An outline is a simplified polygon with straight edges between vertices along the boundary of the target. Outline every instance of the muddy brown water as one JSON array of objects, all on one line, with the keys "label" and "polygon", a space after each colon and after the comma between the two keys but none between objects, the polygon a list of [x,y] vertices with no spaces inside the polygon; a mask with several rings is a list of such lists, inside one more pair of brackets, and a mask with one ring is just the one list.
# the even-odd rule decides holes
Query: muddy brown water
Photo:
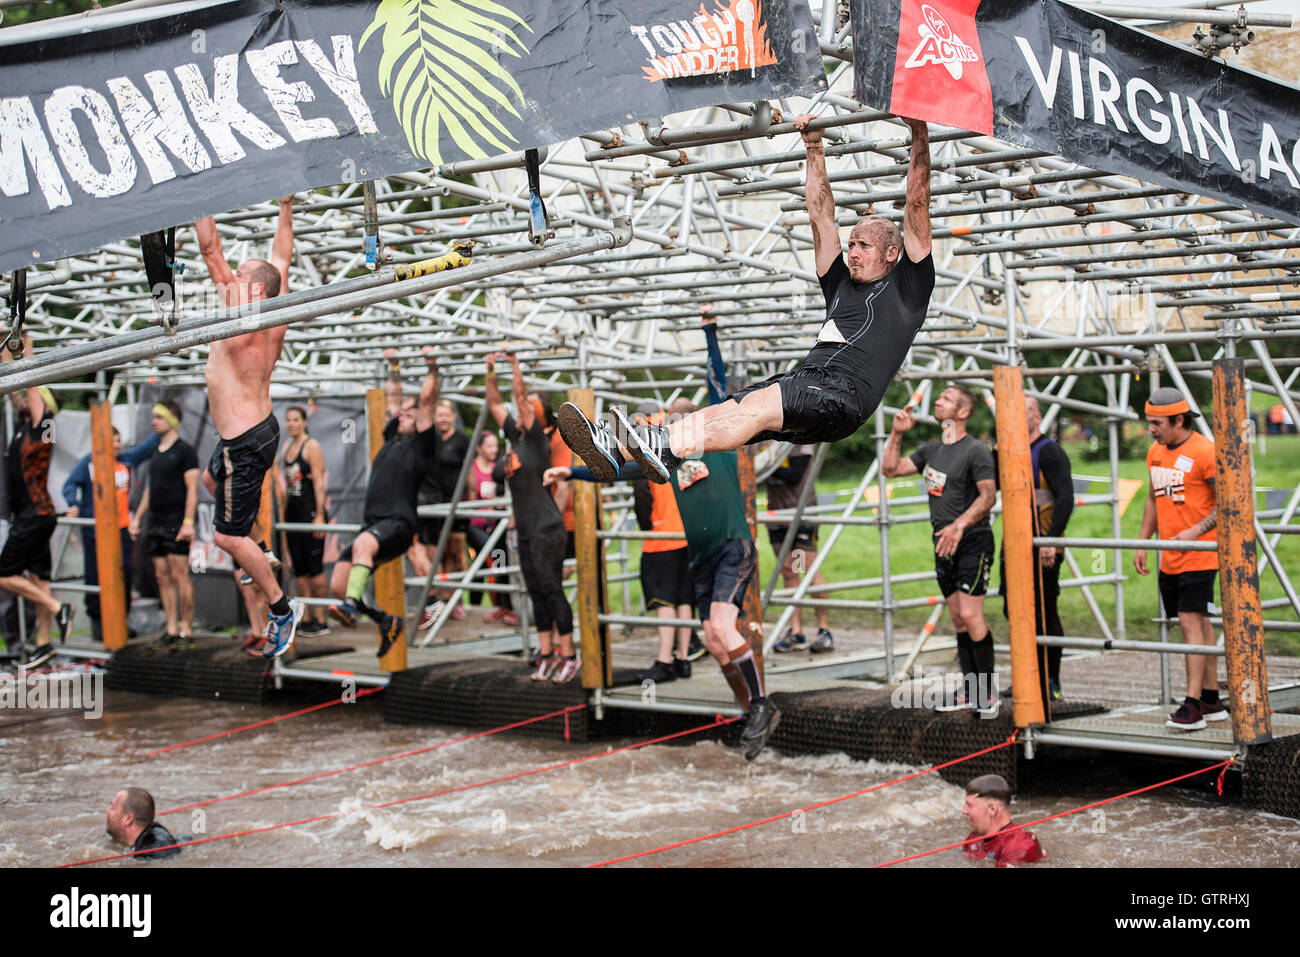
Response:
[{"label": "muddy brown water", "polygon": [[[522,772],[612,747],[500,735],[160,818],[172,832],[211,837],[327,814],[333,818],[190,847],[174,860],[147,864],[127,859],[98,867],[250,866],[578,866],[681,841],[801,808],[915,771],[914,767],[852,760],[843,755],[789,756],[769,751],[750,765],[737,752],[712,741],[650,746],[559,769],[378,810],[369,806]],[[145,752],[294,710],[292,703],[263,707],[107,692],[103,717],[93,721],[67,712],[0,711],[0,867],[41,867],[123,852],[104,832],[105,809],[116,789],[132,784],[150,789],[162,810],[306,776],[461,737],[466,729],[387,725],[377,696],[149,758]],[[1039,867],[1178,866],[1293,866],[1300,857],[1300,822],[1241,807],[1204,787],[1166,788],[1034,828],[1050,857]],[[645,858],[624,866],[867,866],[947,844],[965,836],[961,788],[930,774],[819,810]],[[1012,811],[1019,822],[1047,816],[1178,773],[1158,767],[1115,772],[1068,762],[1035,767]],[[966,868],[981,867],[948,850],[902,866]]]}]

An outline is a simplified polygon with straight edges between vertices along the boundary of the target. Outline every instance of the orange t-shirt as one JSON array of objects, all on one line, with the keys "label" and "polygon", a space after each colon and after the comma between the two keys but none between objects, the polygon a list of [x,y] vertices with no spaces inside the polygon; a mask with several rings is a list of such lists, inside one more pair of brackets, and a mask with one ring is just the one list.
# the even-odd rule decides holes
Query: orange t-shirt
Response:
[{"label": "orange t-shirt", "polygon": [[[684,532],[682,520],[677,505],[675,492],[671,483],[651,484],[650,488],[652,496],[651,532]],[[642,542],[642,553],[656,553],[686,548],[687,543],[684,539],[649,539]]]},{"label": "orange t-shirt", "polygon": [[[1187,440],[1172,449],[1158,443],[1151,446],[1147,456],[1147,466],[1156,502],[1158,537],[1166,540],[1196,524],[1215,509],[1215,493],[1211,483],[1215,476],[1215,444],[1198,432],[1193,432]],[[1188,552],[1162,551],[1160,571],[1170,575],[1197,570],[1218,569],[1218,552]],[[1216,530],[1212,529],[1197,540],[1211,542],[1217,541]]]},{"label": "orange t-shirt", "polygon": [[[558,430],[557,428],[550,433],[551,461],[551,467],[573,467],[573,453],[564,442]],[[563,515],[563,519],[566,532],[573,532],[575,520],[573,496],[571,494]],[[556,495],[553,489],[552,496]]]}]

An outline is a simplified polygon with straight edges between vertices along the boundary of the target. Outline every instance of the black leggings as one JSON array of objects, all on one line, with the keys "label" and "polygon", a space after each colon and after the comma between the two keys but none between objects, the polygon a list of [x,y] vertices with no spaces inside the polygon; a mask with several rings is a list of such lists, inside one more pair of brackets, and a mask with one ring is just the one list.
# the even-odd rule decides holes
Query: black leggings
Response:
[{"label": "black leggings", "polygon": [[536,628],[539,632],[555,628],[560,635],[570,634],[573,629],[572,612],[564,593],[563,578],[563,567],[566,539],[565,530],[562,525],[554,530],[534,533],[531,538],[519,537],[519,563],[532,604]]},{"label": "black leggings", "polygon": [[[485,527],[470,524],[466,532],[468,547],[477,555],[488,541],[489,533]],[[489,566],[500,564],[508,564],[508,550],[503,538],[498,543],[488,561]],[[500,608],[512,609],[512,602],[509,592],[490,592],[492,604]],[[484,592],[474,591],[469,593],[469,601],[475,605],[479,605]],[[506,584],[505,576],[493,576],[491,580],[492,584]],[[493,556],[500,556],[500,562],[492,561]]]}]

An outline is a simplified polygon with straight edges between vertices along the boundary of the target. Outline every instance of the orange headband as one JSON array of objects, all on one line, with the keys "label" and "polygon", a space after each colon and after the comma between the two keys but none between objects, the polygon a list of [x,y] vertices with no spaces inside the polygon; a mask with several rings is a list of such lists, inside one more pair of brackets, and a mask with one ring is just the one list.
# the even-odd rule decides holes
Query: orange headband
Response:
[{"label": "orange headband", "polygon": [[1162,405],[1155,405],[1149,399],[1145,405],[1145,412],[1147,415],[1170,416],[1181,413],[1190,413],[1191,409],[1186,399],[1184,398],[1173,403]]}]

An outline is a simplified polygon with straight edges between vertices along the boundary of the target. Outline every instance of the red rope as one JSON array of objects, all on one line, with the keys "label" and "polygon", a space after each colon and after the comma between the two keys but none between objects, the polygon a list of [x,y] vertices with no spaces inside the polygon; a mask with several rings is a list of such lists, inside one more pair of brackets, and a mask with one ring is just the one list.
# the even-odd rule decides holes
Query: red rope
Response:
[{"label": "red rope", "polygon": [[[231,735],[337,705],[344,702],[343,697],[306,708],[232,729],[144,753],[141,757],[150,757]],[[354,700],[383,690],[382,685],[357,691]]]},{"label": "red rope", "polygon": [[[357,811],[381,809],[433,798],[547,772],[593,760],[612,756],[627,751],[712,729],[740,719],[718,717],[713,723],[610,750],[596,753],[517,773],[419,795],[361,807]],[[57,865],[56,869],[83,865],[130,857],[172,848],[201,844],[333,819],[357,812],[353,811],[337,811],[295,821],[186,841],[164,846]]]},{"label": "red rope", "polygon": [[1017,731],[999,744],[950,761],[845,795],[760,820],[656,848],[584,866],[588,868],[601,867],[650,855],[723,836],[791,817],[794,813],[819,809],[933,772],[1009,746],[1015,742]]},{"label": "red rope", "polygon": [[[1230,758],[1223,762],[1151,785],[1092,803],[1073,809],[1007,828],[999,833],[1006,833],[1036,825],[1061,817],[1070,815],[1139,794],[1220,768],[1227,769],[1234,761]],[[885,867],[963,846],[968,841],[964,840],[952,844],[900,858],[882,864],[874,865],[877,869]]]},{"label": "red rope", "polygon": [[328,777],[354,770],[377,765],[402,758],[413,756],[509,730],[563,715],[567,724],[569,712],[586,708],[585,703],[510,724],[428,746],[394,754],[346,767],[322,772],[305,777],[181,806],[158,812],[158,817],[168,814],[214,804]]}]

